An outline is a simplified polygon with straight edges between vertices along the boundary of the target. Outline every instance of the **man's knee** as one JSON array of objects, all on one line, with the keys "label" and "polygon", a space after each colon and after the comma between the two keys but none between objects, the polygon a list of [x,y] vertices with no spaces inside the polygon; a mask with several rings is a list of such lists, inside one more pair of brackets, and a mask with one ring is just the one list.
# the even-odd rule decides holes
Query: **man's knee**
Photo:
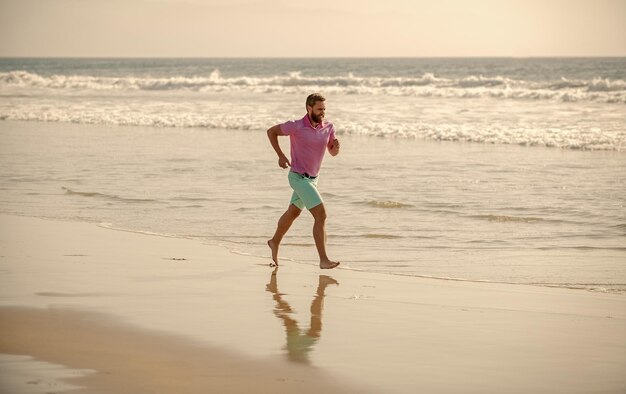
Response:
[{"label": "man's knee", "polygon": [[323,204],[320,204],[315,207],[310,209],[310,211],[312,215],[316,221],[325,221],[327,216],[326,213],[325,209]]},{"label": "man's knee", "polygon": [[302,211],[302,210],[295,206],[296,205],[291,204],[288,209],[286,213],[292,218],[294,219],[298,217]]}]

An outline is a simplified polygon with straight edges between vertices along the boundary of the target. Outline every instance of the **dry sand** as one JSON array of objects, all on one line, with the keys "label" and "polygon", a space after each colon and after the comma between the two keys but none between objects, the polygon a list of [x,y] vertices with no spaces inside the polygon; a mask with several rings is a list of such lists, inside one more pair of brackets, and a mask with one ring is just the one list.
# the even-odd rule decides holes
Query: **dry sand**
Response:
[{"label": "dry sand", "polygon": [[[192,240],[169,238],[111,230],[89,224],[0,215],[0,354],[33,356],[34,360],[67,367],[57,380],[81,387],[87,393],[326,392],[435,393],[626,393],[626,297],[621,295],[515,285],[445,281],[367,273],[344,269],[322,272],[312,265],[285,262],[274,276],[267,263],[271,260],[233,254],[222,248]],[[60,384],[42,391],[42,382],[55,379],[36,375],[39,370],[21,358],[2,358],[0,374],[0,388],[17,392],[60,392],[69,388]]]}]

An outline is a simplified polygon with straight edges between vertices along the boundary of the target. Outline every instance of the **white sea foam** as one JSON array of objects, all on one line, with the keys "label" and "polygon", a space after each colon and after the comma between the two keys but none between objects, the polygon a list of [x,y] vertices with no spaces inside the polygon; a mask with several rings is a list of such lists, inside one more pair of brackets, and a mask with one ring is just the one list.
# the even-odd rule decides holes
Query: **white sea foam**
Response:
[{"label": "white sea foam", "polygon": [[[480,123],[451,123],[446,121],[422,123],[404,122],[392,119],[372,122],[371,119],[355,119],[351,116],[335,119],[338,134],[364,135],[386,138],[411,138],[467,142],[512,144],[530,146],[541,146],[583,150],[610,150],[621,151],[626,149],[626,132],[604,132],[597,128],[563,124],[549,127],[532,123],[512,125],[500,122]],[[208,116],[199,109],[192,108],[187,110],[177,107],[166,109],[163,105],[152,108],[129,108],[124,102],[104,108],[84,107],[80,110],[70,106],[51,108],[45,105],[30,105],[6,107],[0,107],[0,119],[27,121],[65,122],[72,123],[197,128],[236,130],[257,130],[264,125],[276,124],[275,116],[260,113],[246,114],[224,112],[212,114]]]},{"label": "white sea foam", "polygon": [[335,94],[352,94],[406,96],[446,98],[479,98],[484,97],[505,99],[580,101],[593,101],[609,103],[626,103],[626,82],[622,80],[614,80],[597,78],[590,80],[570,80],[563,78],[558,82],[551,83],[516,80],[500,76],[488,77],[471,75],[456,79],[438,77],[431,73],[426,73],[418,77],[359,77],[352,74],[333,76],[304,77],[300,71],[265,77],[241,76],[224,78],[218,70],[214,70],[208,77],[196,76],[191,77],[179,76],[164,78],[138,77],[129,76],[121,77],[103,77],[83,75],[57,75],[45,76],[25,71],[0,72],[0,89],[9,88],[37,88],[60,89],[172,91],[194,91],[205,92],[245,90],[258,93],[299,93],[312,90],[322,90]]},{"label": "white sea foam", "polygon": [[[290,103],[294,96],[303,96],[317,89],[350,105],[342,105],[342,113],[331,114],[339,133],[394,138],[412,138],[485,143],[498,143],[589,150],[626,150],[626,131],[623,126],[624,104],[626,100],[626,83],[621,79],[594,78],[588,79],[561,78],[548,81],[514,79],[510,76],[484,76],[483,71],[455,78],[425,72],[412,77],[390,74],[386,76],[361,76],[348,72],[342,75],[311,76],[299,71],[288,72],[277,70],[274,75],[260,76],[244,75],[226,76],[216,69],[203,76],[182,75],[176,69],[167,77],[153,77],[142,71],[132,75],[113,76],[104,72],[100,76],[75,74],[67,75],[49,75],[26,71],[0,72],[0,120],[44,121],[95,124],[243,130],[255,130],[285,120],[277,117]],[[271,106],[253,106],[250,101],[268,100]],[[363,109],[371,111],[363,118]]]}]

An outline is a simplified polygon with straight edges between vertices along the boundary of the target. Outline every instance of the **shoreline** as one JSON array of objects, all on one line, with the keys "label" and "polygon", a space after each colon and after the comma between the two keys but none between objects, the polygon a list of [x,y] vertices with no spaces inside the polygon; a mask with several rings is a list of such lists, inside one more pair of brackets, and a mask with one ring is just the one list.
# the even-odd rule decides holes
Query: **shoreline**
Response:
[{"label": "shoreline", "polygon": [[[525,283],[517,282],[504,282],[487,280],[458,278],[452,277],[442,277],[396,272],[385,272],[369,271],[351,267],[345,264],[340,269],[351,271],[374,274],[375,275],[385,275],[430,280],[489,284],[500,285],[525,286],[543,288],[565,289],[585,292],[605,294],[612,294],[626,296],[626,291],[621,289],[603,288],[589,288],[582,284],[576,288],[577,284],[562,284],[558,283],[550,284]],[[205,240],[194,237],[171,234],[158,233],[147,230],[135,230],[112,226],[108,226],[109,223],[103,223],[96,220],[91,221],[87,220],[78,220],[72,221],[67,219],[20,214],[0,212],[0,215],[6,215],[45,220],[49,220],[55,222],[72,222],[92,224],[102,229],[140,235],[185,240],[202,243],[211,247],[215,247],[223,249],[231,254],[259,259],[270,259],[269,253],[265,256],[243,251],[238,251],[224,244],[226,243],[237,244],[229,240]],[[289,264],[298,264],[311,267],[316,265],[291,258],[282,258]],[[624,286],[620,284],[605,284],[608,286]]]}]

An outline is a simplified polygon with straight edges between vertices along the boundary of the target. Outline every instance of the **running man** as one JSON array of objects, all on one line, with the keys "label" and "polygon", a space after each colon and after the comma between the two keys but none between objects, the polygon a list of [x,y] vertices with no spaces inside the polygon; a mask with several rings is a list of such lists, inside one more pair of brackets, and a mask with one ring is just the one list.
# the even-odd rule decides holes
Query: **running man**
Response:
[{"label": "running man", "polygon": [[[292,195],[289,207],[279,220],[276,231],[272,239],[267,242],[272,252],[273,265],[278,265],[278,251],[280,243],[294,221],[306,206],[314,218],[313,235],[320,260],[320,269],[331,269],[337,267],[339,263],[329,259],[326,253],[326,236],[325,227],[326,213],[322,199],[317,187],[318,176],[323,158],[326,150],[334,157],[339,153],[340,144],[336,138],[333,123],[324,120],[325,114],[325,99],[320,93],[315,93],[308,96],[306,100],[306,108],[307,114],[301,119],[273,126],[267,132],[271,144],[278,156],[278,165],[282,168],[291,167],[288,177],[289,183],[294,191]],[[291,163],[279,147],[278,136],[289,136],[291,145]]]}]

